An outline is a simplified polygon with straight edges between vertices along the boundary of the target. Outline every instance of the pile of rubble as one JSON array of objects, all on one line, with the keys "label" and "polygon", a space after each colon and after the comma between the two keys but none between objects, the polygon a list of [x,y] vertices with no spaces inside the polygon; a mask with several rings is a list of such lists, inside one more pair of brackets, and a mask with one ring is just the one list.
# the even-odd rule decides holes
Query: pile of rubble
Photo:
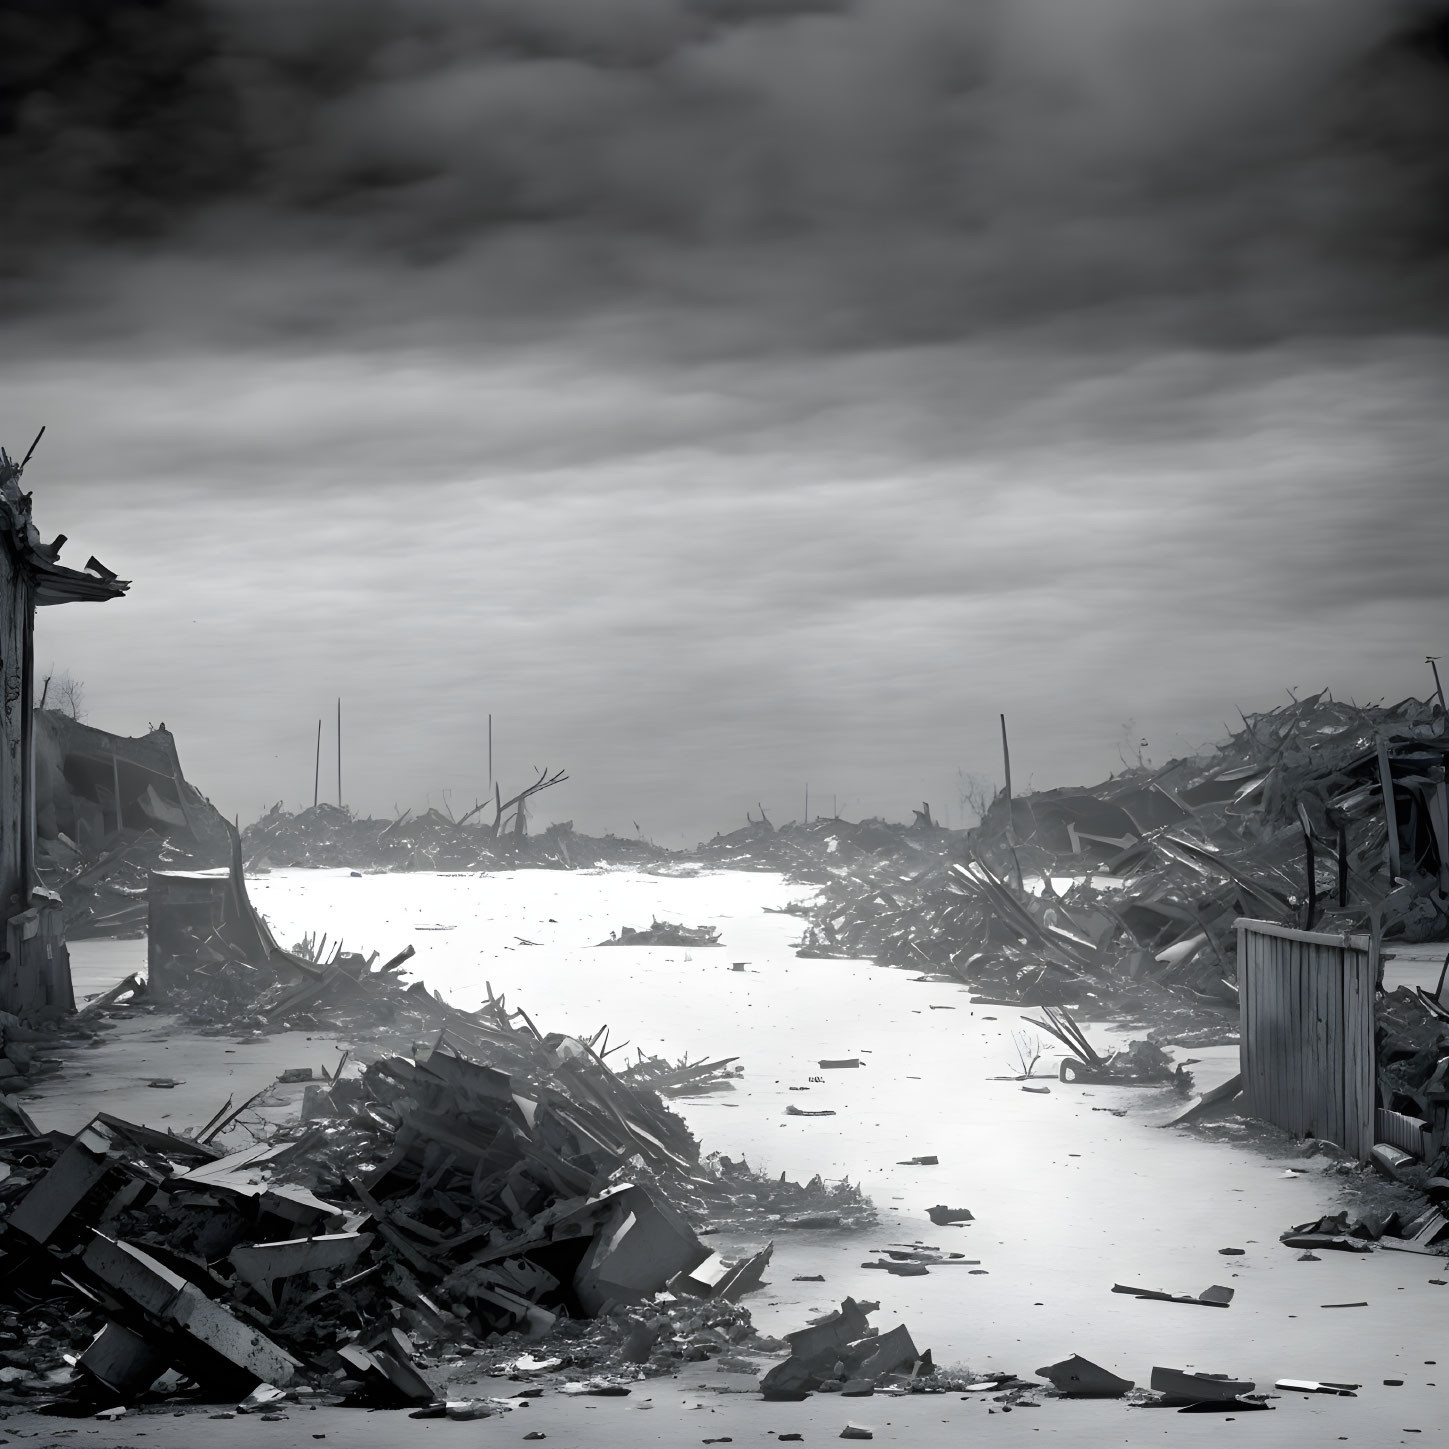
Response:
[{"label": "pile of rubble", "polygon": [[634,928],[625,926],[597,944],[601,946],[635,946],[658,945],[689,947],[717,947],[721,945],[718,928],[708,925],[692,927],[681,924],[653,919],[649,928]]},{"label": "pile of rubble", "polygon": [[868,1395],[884,1378],[903,1374],[907,1382],[934,1374],[934,1368],[929,1351],[920,1354],[904,1324],[883,1335],[869,1325],[868,1316],[881,1305],[846,1297],[840,1308],[812,1321],[806,1328],[786,1335],[790,1356],[773,1367],[760,1379],[760,1391],[767,1400],[801,1400],[813,1391],[837,1391],[847,1396]]},{"label": "pile of rubble", "polygon": [[[434,1371],[510,1334],[565,1346],[571,1362],[601,1364],[629,1378],[756,1342],[746,1314],[732,1305],[760,1282],[774,1245],[729,1264],[697,1235],[722,1225],[769,1234],[804,1220],[859,1226],[874,1214],[855,1188],[763,1178],[728,1158],[708,1157],[655,1089],[662,1071],[646,1059],[616,1074],[587,1040],[537,1030],[523,1011],[458,1012],[431,998],[445,1017],[430,1046],[372,1061],[359,1075],[325,1074],[307,1086],[301,1121],[228,1153],[217,1145],[251,1103],[225,1103],[207,1124],[189,1133],[161,1132],[101,1113],[76,1135],[39,1132],[17,1107],[0,1142],[0,1248],[7,1271],[0,1293],[16,1314],[45,1304],[50,1324],[11,1359],[0,1401],[30,1403],[68,1393],[87,1405],[131,1401],[160,1387],[215,1400],[309,1386],[371,1404],[430,1405],[444,1394]],[[685,1087],[731,1063],[674,1068]]]},{"label": "pile of rubble", "polygon": [[[287,812],[280,801],[248,829],[244,842],[254,868],[275,865],[366,867],[376,869],[465,870],[490,868],[520,852],[527,837],[527,821],[532,799],[568,779],[567,771],[542,768],[533,781],[506,801],[496,784],[491,799],[477,803],[460,817],[432,808],[416,818],[411,808],[389,822],[358,817],[342,805],[317,804],[298,813]],[[545,851],[536,863],[569,867],[567,848]],[[554,827],[555,839],[571,833],[571,825]],[[482,818],[489,806],[494,810],[491,822]]]},{"label": "pile of rubble", "polygon": [[1146,1039],[1130,1041],[1125,1048],[1102,1055],[1092,1045],[1070,1012],[1064,1008],[1047,1005],[1042,1008],[1046,1021],[1026,1017],[1028,1023],[1042,1028],[1064,1045],[1070,1054],[1062,1059],[1057,1070],[1061,1081],[1109,1085],[1154,1085],[1171,1084],[1184,1095],[1192,1088],[1192,1076],[1183,1065],[1176,1064],[1160,1044]]},{"label": "pile of rubble", "polygon": [[494,806],[494,821],[484,822],[474,810],[456,819],[433,807],[419,816],[408,810],[394,820],[369,819],[327,803],[292,814],[278,804],[242,833],[250,868],[301,866],[371,870],[485,870],[523,866],[570,869],[614,865],[647,867],[701,865],[717,868],[782,872],[807,881],[824,881],[834,867],[884,854],[934,851],[945,836],[929,822],[929,812],[917,812],[917,823],[909,828],[874,819],[858,822],[826,817],[774,826],[763,812],[736,832],[718,835],[690,851],[671,850],[640,838],[582,835],[568,821],[552,825],[535,836],[519,830],[504,801],[502,814]]},{"label": "pile of rubble", "polygon": [[1430,1201],[1407,1215],[1397,1210],[1382,1213],[1366,1212],[1354,1218],[1346,1209],[1291,1228],[1280,1236],[1280,1241],[1310,1259],[1318,1252],[1330,1250],[1370,1254],[1376,1244],[1380,1249],[1440,1256],[1432,1247],[1449,1234],[1449,1220],[1445,1217],[1443,1206],[1449,1196],[1441,1186]]},{"label": "pile of rubble", "polygon": [[200,842],[178,831],[162,834],[150,829],[128,832],[97,856],[89,857],[77,852],[73,857],[50,856],[51,865],[40,872],[43,883],[62,901],[66,939],[140,939],[146,934],[148,878],[153,870],[203,870],[218,867],[224,860],[224,840]]},{"label": "pile of rubble", "polygon": [[[471,871],[493,869],[514,852],[513,837],[497,839],[484,824],[453,821],[435,808],[415,816],[410,810],[394,820],[370,819],[335,805],[321,804],[292,814],[277,804],[242,833],[250,869],[256,871],[276,867],[352,868],[362,870],[422,870]],[[563,857],[545,849],[536,864],[564,867]]]},{"label": "pile of rubble", "polygon": [[937,829],[926,806],[916,813],[911,827],[873,818],[854,823],[835,816],[819,816],[804,823],[792,821],[776,828],[761,809],[758,821],[752,815],[745,826],[728,834],[718,834],[695,849],[690,858],[716,868],[778,872],[803,882],[825,883],[853,864],[883,859],[914,861],[918,869],[935,859],[951,839],[950,833]]},{"label": "pile of rubble", "polygon": [[1235,921],[1243,916],[1323,930],[1370,930],[1383,939],[1430,939],[1449,930],[1449,839],[1445,777],[1449,740],[1443,707],[1412,699],[1390,707],[1365,708],[1338,703],[1320,694],[1244,719],[1244,728],[1212,753],[1154,769],[1132,769],[1095,787],[996,798],[979,827],[962,837],[940,836],[936,850],[897,850],[834,868],[822,891],[800,954],[868,958],[952,974],[1000,1001],[1097,1005],[1164,993],[1191,1001],[1231,1005],[1235,999]]},{"label": "pile of rubble", "polygon": [[1442,999],[1449,973],[1448,957],[1435,989],[1401,987],[1376,999],[1374,1055],[1378,1109],[1375,1114],[1376,1139],[1371,1158],[1383,1175],[1426,1196],[1432,1204],[1449,1198],[1449,1008]]},{"label": "pile of rubble", "polygon": [[278,804],[242,832],[247,859],[252,870],[280,867],[348,868],[369,871],[485,871],[520,867],[562,869],[588,868],[604,865],[647,865],[673,860],[674,853],[642,839],[612,836],[594,837],[576,833],[571,822],[557,822],[535,835],[527,833],[525,803],[538,790],[568,778],[560,772],[544,777],[519,798],[493,802],[493,820],[482,820],[482,806],[455,818],[434,807],[415,815],[410,809],[390,821],[363,817],[337,805],[321,804],[293,813]]}]

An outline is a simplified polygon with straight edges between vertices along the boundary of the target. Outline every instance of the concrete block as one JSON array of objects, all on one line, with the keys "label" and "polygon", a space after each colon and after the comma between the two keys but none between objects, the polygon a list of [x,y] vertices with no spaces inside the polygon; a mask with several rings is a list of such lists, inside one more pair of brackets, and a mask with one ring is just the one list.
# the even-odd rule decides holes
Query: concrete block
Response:
[{"label": "concrete block", "polygon": [[873,1382],[893,1372],[908,1370],[916,1361],[919,1353],[905,1325],[898,1325],[888,1333],[858,1341],[848,1346],[845,1357],[851,1365],[851,1376],[869,1379]]},{"label": "concrete block", "polygon": [[699,1265],[709,1254],[682,1216],[654,1199],[640,1187],[632,1186],[617,1199],[575,1274],[574,1287],[581,1304],[590,1315],[603,1311],[608,1304],[637,1301],[663,1289],[670,1279]]},{"label": "concrete block", "polygon": [[104,1127],[93,1122],[81,1130],[61,1153],[49,1171],[35,1183],[12,1211],[8,1220],[10,1227],[42,1245],[49,1243],[66,1225],[71,1216],[111,1171],[112,1136]]},{"label": "concrete block", "polygon": [[[257,1330],[238,1319],[223,1306],[210,1300],[195,1285],[185,1284],[166,1316],[167,1320],[214,1359],[211,1373],[202,1368],[197,1376],[203,1380],[248,1381],[248,1388],[263,1382],[282,1387],[290,1384],[300,1364]],[[192,1356],[183,1349],[179,1353],[188,1360],[188,1373]]]},{"label": "concrete block", "polygon": [[141,1249],[97,1232],[83,1255],[82,1264],[114,1300],[159,1320],[169,1312],[182,1290],[189,1286],[186,1281]]},{"label": "concrete block", "polygon": [[113,1322],[107,1324],[79,1357],[77,1366],[107,1388],[125,1398],[135,1398],[144,1393],[169,1366],[169,1359],[164,1352],[130,1329]]},{"label": "concrete block", "polygon": [[828,1315],[821,1321],[786,1335],[786,1341],[791,1345],[792,1357],[808,1364],[827,1356],[832,1362],[852,1342],[864,1337],[869,1326],[867,1315],[879,1305],[873,1304],[866,1305],[848,1297],[842,1301],[841,1308]]}]

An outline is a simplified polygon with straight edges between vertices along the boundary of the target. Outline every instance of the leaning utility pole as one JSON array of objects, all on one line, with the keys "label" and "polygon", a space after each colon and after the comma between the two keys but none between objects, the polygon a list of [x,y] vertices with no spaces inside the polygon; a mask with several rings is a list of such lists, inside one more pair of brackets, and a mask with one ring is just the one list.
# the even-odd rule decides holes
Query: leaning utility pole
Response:
[{"label": "leaning utility pole", "polygon": [[1024,884],[1019,860],[1016,849],[1009,749],[1006,721],[1003,712],[1000,716],[1004,771],[1004,788],[1007,810],[1006,835],[1007,844],[1012,856],[1018,893],[1024,892]]},{"label": "leaning utility pole", "polygon": [[343,807],[342,776],[342,745],[341,722],[341,701],[339,696],[337,703],[337,788],[339,809]]},{"label": "leaning utility pole", "polygon": [[1000,716],[1004,768],[1004,791],[1007,809],[1007,832],[1009,841],[1013,839],[1012,793],[1010,760],[1006,721],[1003,712]]},{"label": "leaning utility pole", "polygon": [[317,728],[316,753],[314,768],[314,796],[313,809],[317,808],[319,802],[320,780],[320,753],[323,723],[320,717]]}]

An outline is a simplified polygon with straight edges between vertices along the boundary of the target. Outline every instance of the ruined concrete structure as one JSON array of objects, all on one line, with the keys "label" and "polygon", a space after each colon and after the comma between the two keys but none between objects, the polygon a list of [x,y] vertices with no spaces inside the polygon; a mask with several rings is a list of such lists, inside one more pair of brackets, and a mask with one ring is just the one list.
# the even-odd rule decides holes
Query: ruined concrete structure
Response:
[{"label": "ruined concrete structure", "polygon": [[19,487],[24,463],[18,465],[0,448],[0,685],[0,898],[6,925],[0,953],[0,1009],[22,1016],[73,1009],[68,957],[64,945],[59,901],[36,883],[36,843],[34,668],[34,620],[36,607],[84,601],[100,602],[121,596],[129,585],[91,557],[83,571],[67,568],[56,562],[65,536],[43,544],[31,518],[31,497]]},{"label": "ruined concrete structure", "polygon": [[142,737],[126,737],[89,726],[55,710],[39,710],[36,721],[35,760],[36,825],[40,852],[68,865],[78,852],[88,856],[130,835],[148,830],[210,848],[220,861],[230,850],[223,817],[183,775],[173,735],[162,723]]}]

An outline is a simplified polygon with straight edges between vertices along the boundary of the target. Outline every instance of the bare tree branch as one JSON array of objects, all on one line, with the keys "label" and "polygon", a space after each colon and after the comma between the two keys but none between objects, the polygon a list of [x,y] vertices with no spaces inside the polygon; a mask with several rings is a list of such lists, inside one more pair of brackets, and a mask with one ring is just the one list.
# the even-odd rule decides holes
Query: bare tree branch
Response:
[{"label": "bare tree branch", "polygon": [[539,778],[506,802],[501,797],[501,789],[495,784],[495,819],[492,826],[492,836],[496,839],[500,834],[505,812],[513,807],[520,807],[519,821],[515,821],[515,830],[521,834],[521,807],[528,798],[569,778],[563,768],[551,775],[546,766],[539,772]]}]

